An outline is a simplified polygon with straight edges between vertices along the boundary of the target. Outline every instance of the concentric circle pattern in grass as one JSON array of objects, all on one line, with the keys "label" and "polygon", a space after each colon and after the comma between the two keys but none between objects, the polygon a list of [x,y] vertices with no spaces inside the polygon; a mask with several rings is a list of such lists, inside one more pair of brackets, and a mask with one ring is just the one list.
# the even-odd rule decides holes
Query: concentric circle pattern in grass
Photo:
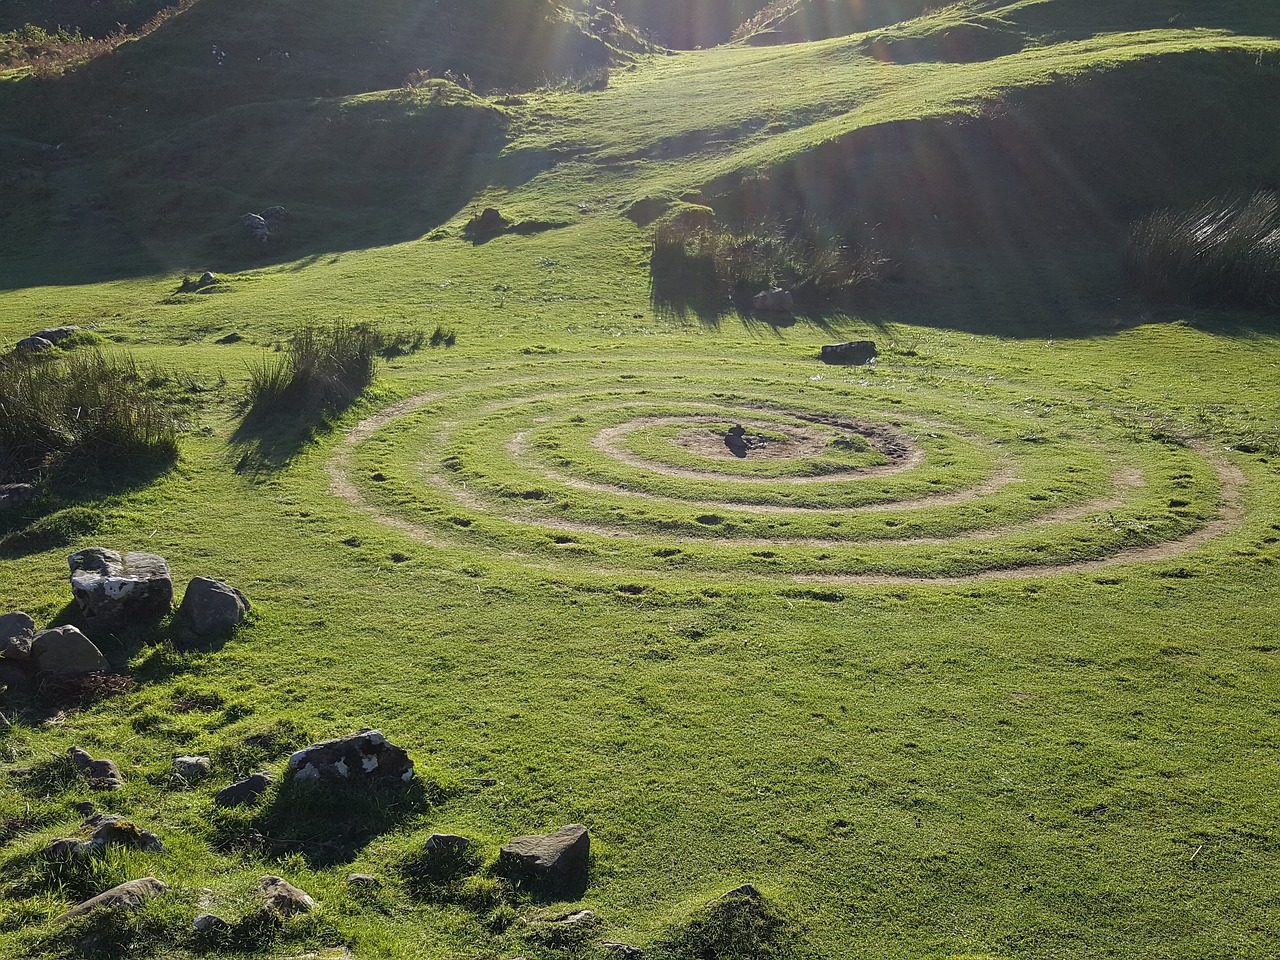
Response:
[{"label": "concentric circle pattern in grass", "polygon": [[904,582],[1043,575],[1080,567],[1165,558],[1196,548],[1238,520],[1241,474],[1205,447],[1165,436],[1142,435],[1123,417],[1072,396],[1031,398],[1017,383],[937,377],[915,371],[879,371],[844,379],[811,375],[813,369],[719,361],[710,369],[573,368],[500,370],[490,379],[432,390],[371,417],[350,434],[330,462],[335,491],[416,539],[517,558],[531,566],[560,571],[662,572],[825,582]]}]

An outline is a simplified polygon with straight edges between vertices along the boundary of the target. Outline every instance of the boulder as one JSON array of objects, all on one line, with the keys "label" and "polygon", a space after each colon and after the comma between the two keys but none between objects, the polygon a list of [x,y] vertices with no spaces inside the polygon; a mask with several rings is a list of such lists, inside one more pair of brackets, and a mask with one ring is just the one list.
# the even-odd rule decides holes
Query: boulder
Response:
[{"label": "boulder", "polygon": [[98,908],[117,909],[137,909],[146,901],[167,892],[169,886],[152,877],[146,877],[121,884],[70,909],[59,918],[57,922],[64,922],[85,915]]},{"label": "boulder", "polygon": [[371,888],[380,888],[383,884],[377,877],[369,874],[357,873],[352,873],[347,876],[346,880],[347,884],[354,887]]},{"label": "boulder", "polygon": [[481,213],[473,217],[463,228],[464,235],[475,240],[481,240],[497,236],[505,231],[512,224],[495,208],[485,208]]},{"label": "boulder", "polygon": [[288,219],[288,211],[284,206],[276,205],[267,208],[261,212],[261,217],[271,225]]},{"label": "boulder", "polygon": [[0,653],[6,660],[25,661],[31,657],[31,649],[35,636],[35,622],[24,612],[15,612],[0,616]]},{"label": "boulder", "polygon": [[267,772],[260,772],[230,785],[217,793],[214,798],[215,805],[222,807],[233,807],[255,802],[259,797],[267,791],[273,781],[271,774]]},{"label": "boulder", "polygon": [[757,888],[751,883],[745,883],[721,895],[718,900],[723,901],[739,899],[749,899],[756,900],[761,898],[761,895]]},{"label": "boulder", "polygon": [[316,907],[315,901],[305,892],[277,876],[264,876],[255,891],[257,896],[263,901],[261,909],[263,913],[285,918],[300,914],[308,913]]},{"label": "boulder", "polygon": [[794,313],[794,298],[790,292],[776,287],[756,294],[753,299],[753,308],[755,312],[765,314],[788,315]]},{"label": "boulder", "polygon": [[179,617],[185,619],[195,633],[203,635],[211,635],[230,632],[242,623],[251,606],[242,592],[226,584],[204,577],[195,577],[189,582],[179,609]]},{"label": "boulder", "polygon": [[201,288],[216,284],[218,281],[215,275],[209,271],[205,271],[196,282],[196,287]]},{"label": "boulder", "polygon": [[24,504],[35,497],[38,489],[32,484],[18,483],[0,485],[0,512],[18,507]]},{"label": "boulder", "polygon": [[250,240],[265,243],[269,240],[270,234],[269,225],[263,217],[252,213],[246,213],[241,218],[241,229],[244,236]]},{"label": "boulder", "polygon": [[30,336],[18,341],[15,347],[15,352],[26,354],[36,354],[50,352],[53,348],[52,342],[37,336]]},{"label": "boulder", "polygon": [[368,730],[350,736],[312,745],[293,754],[288,761],[288,772],[297,780],[383,782],[410,781],[414,774],[414,764],[404,749],[391,743],[377,730]]},{"label": "boulder", "polygon": [[623,960],[641,960],[644,956],[644,952],[642,949],[626,944],[614,942],[604,942],[601,945],[604,950],[615,954]]},{"label": "boulder", "polygon": [[180,756],[172,762],[177,775],[188,781],[201,780],[211,772],[211,759],[206,756]]},{"label": "boulder", "polygon": [[30,648],[30,656],[40,672],[63,675],[72,675],[99,672],[105,673],[110,671],[110,666],[98,647],[74,626],[65,625],[40,631],[34,635]]},{"label": "boulder", "polygon": [[109,759],[94,759],[87,751],[73,746],[68,753],[73,763],[81,773],[90,781],[90,785],[93,789],[114,790],[123,786],[123,778],[116,763]]},{"label": "boulder", "polygon": [[874,342],[865,340],[826,345],[821,348],[821,360],[826,363],[833,364],[862,365],[871,362],[877,355],[877,349]]},{"label": "boulder", "polygon": [[97,546],[70,555],[71,584],[75,599],[86,616],[105,625],[125,625],[153,623],[171,611],[173,598],[173,583],[167,563],[161,556],[133,551],[123,555]]},{"label": "boulder", "polygon": [[497,868],[518,883],[553,889],[584,889],[586,885],[590,840],[587,828],[579,824],[564,826],[554,834],[518,837],[501,847]]},{"label": "boulder", "polygon": [[45,329],[33,334],[34,337],[46,340],[52,344],[58,344],[62,341],[81,330],[79,326],[71,325]]}]

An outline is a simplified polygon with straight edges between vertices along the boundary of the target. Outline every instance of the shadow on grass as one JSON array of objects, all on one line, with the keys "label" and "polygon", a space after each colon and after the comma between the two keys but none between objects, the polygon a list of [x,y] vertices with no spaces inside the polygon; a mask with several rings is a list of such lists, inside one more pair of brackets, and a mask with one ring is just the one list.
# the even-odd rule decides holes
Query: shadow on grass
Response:
[{"label": "shadow on grass", "polygon": [[375,786],[287,779],[267,793],[265,803],[256,807],[214,808],[210,816],[215,848],[224,851],[249,852],[273,859],[299,854],[315,869],[350,863],[369,842],[446,799],[444,791],[437,784],[417,778],[409,782]]}]

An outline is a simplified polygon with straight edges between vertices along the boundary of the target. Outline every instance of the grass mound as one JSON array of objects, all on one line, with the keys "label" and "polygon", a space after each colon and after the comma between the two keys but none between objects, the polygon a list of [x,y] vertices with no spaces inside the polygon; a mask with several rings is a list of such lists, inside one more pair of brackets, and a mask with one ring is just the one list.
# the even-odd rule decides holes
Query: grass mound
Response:
[{"label": "grass mound", "polygon": [[291,413],[296,419],[317,422],[351,405],[372,383],[380,354],[390,345],[385,335],[368,324],[339,322],[327,327],[311,325],[301,328],[288,341],[278,358],[265,360],[252,370],[248,387],[249,420]]},{"label": "grass mound", "polygon": [[1164,209],[1152,213],[1135,224],[1129,236],[1126,269],[1132,285],[1152,299],[1179,299],[1207,305],[1280,306],[1280,195],[1263,190],[1245,199],[1212,199],[1186,210]]},{"label": "grass mound", "polygon": [[12,354],[0,361],[0,477],[20,478],[64,472],[89,464],[110,469],[144,464],[168,466],[178,457],[177,430],[166,395],[171,380],[157,371],[143,369],[128,355],[106,353],[94,350],[49,357]]},{"label": "grass mound", "polygon": [[793,938],[790,921],[773,902],[749,887],[749,892],[731,894],[710,903],[667,937],[660,945],[658,955],[666,960],[782,960],[795,955],[792,946]]}]

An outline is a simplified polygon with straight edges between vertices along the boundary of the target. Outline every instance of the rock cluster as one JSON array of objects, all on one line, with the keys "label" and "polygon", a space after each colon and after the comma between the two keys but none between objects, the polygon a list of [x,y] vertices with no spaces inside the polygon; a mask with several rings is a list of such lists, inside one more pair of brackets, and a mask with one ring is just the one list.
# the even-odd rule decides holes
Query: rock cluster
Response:
[{"label": "rock cluster", "polygon": [[59,343],[80,330],[79,326],[63,326],[42,330],[20,340],[15,347],[15,352],[32,354],[39,353],[46,353]]}]

